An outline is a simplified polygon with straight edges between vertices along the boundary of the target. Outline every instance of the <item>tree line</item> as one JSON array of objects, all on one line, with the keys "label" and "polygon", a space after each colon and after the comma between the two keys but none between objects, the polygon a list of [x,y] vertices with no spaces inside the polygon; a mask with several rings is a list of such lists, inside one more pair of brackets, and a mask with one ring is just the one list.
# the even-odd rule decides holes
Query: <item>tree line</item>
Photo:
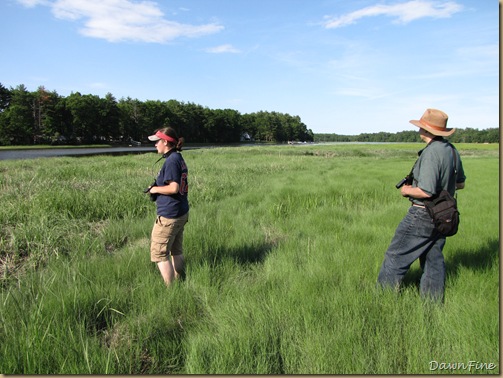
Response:
[{"label": "tree line", "polygon": [[[284,142],[288,141],[309,142],[421,142],[417,130],[394,133],[383,132],[354,135],[324,134],[315,134],[302,122],[300,117],[282,113],[262,111],[246,114],[230,109],[210,109],[197,104],[180,102],[173,99],[168,101],[152,100],[142,101],[128,97],[117,100],[110,92],[103,98],[91,94],[71,93],[68,97],[61,96],[55,91],[48,91],[42,86],[32,93],[22,84],[14,88],[7,88],[0,83],[0,145],[73,144],[128,144],[146,141],[147,136],[163,126],[171,126],[190,143],[233,143],[244,141]],[[480,143],[499,143],[499,128],[480,130],[471,128],[457,130],[449,139],[453,142]]]},{"label": "tree line", "polygon": [[91,94],[71,93],[68,97],[61,96],[55,91],[48,91],[42,86],[32,93],[22,84],[14,88],[7,88],[0,83],[0,145],[69,144],[123,144],[143,141],[156,130],[164,126],[171,126],[190,143],[232,143],[248,140],[272,142],[297,141],[313,141],[314,135],[298,117],[283,113],[262,111],[248,114],[243,114],[233,109],[211,109],[192,103],[186,103],[175,100],[164,101],[156,100],[142,101],[128,97],[117,100],[110,92],[103,98]]},{"label": "tree line", "polygon": [[[314,134],[314,141],[317,142],[404,142],[422,142],[416,129],[411,131],[405,131],[394,133],[383,132],[375,133],[365,133],[357,135],[320,134]],[[500,133],[499,128],[492,128],[480,130],[473,128],[467,128],[463,129],[456,129],[455,133],[447,138],[451,143],[499,143],[500,137]]]}]

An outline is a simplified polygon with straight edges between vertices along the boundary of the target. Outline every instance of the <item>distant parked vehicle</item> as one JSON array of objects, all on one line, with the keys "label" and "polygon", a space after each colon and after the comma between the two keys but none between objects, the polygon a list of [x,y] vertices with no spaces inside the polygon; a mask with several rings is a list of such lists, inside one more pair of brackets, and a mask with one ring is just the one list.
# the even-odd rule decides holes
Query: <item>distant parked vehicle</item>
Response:
[{"label": "distant parked vehicle", "polygon": [[137,147],[141,146],[142,143],[138,141],[136,141],[131,138],[129,138],[128,141],[129,146],[132,147]]}]

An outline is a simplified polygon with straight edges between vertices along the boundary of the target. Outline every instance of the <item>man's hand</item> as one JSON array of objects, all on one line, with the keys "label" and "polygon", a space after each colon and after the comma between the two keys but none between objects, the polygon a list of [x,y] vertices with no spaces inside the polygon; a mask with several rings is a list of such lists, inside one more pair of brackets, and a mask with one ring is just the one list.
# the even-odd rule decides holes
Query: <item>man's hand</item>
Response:
[{"label": "man's hand", "polygon": [[413,187],[410,185],[403,185],[401,189],[401,193],[403,197],[410,197],[418,199],[423,199],[430,198],[430,196],[421,189],[418,187]]}]

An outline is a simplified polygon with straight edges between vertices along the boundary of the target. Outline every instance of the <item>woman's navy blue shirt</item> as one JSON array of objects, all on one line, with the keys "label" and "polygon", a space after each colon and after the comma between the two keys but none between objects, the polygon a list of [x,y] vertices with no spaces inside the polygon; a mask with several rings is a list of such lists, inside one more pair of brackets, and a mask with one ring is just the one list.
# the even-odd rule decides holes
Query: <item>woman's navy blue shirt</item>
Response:
[{"label": "woman's navy blue shirt", "polygon": [[179,185],[179,192],[172,195],[166,195],[158,194],[156,201],[158,215],[168,218],[177,218],[185,214],[189,211],[188,194],[188,170],[184,160],[181,154],[177,152],[172,152],[167,156],[163,165],[156,179],[157,186],[164,186],[170,181],[176,181]]}]

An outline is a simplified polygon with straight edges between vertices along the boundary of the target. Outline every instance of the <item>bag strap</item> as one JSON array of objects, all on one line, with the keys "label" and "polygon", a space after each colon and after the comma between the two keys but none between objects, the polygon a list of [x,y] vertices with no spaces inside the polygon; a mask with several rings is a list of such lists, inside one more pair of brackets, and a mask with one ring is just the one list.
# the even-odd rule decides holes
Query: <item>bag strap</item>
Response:
[{"label": "bag strap", "polygon": [[455,148],[449,141],[448,144],[451,148],[452,153],[453,157],[453,165],[455,176],[456,178],[457,176],[457,157],[455,152]]},{"label": "bag strap", "polygon": [[[453,157],[453,162],[454,176],[455,184],[456,186],[457,176],[457,157],[455,151],[456,150],[454,146],[449,142],[448,143],[448,144],[451,148],[452,153]],[[457,193],[455,189],[454,194],[454,198],[457,198]]]}]

